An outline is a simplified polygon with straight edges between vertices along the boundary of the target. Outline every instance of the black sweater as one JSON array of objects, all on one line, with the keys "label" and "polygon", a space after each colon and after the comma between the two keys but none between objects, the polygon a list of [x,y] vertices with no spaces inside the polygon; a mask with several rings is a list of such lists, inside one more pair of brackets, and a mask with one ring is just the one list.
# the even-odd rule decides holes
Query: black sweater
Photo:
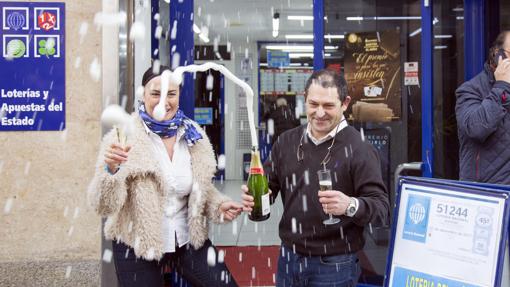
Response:
[{"label": "black sweater", "polygon": [[[352,127],[348,126],[337,133],[335,143],[331,150],[331,159],[326,167],[332,171],[333,190],[339,190],[347,195],[356,197],[359,201],[359,209],[353,218],[341,216],[341,223],[327,226],[321,222],[328,217],[323,210],[318,198],[319,187],[317,173],[331,143],[331,139],[317,146],[305,135],[302,146],[304,157],[303,161],[297,162],[297,151],[302,133],[306,130],[306,126],[300,126],[282,134],[273,146],[270,157],[265,164],[265,171],[269,180],[269,187],[272,191],[272,201],[280,193],[282,197],[284,211],[279,226],[279,235],[285,245],[304,255],[328,255],[353,253],[364,247],[363,229],[370,221],[387,222],[389,214],[389,204],[387,192],[381,176],[380,162],[377,151],[370,143],[362,141],[360,133]],[[292,221],[293,217],[296,223],[293,234]]]}]

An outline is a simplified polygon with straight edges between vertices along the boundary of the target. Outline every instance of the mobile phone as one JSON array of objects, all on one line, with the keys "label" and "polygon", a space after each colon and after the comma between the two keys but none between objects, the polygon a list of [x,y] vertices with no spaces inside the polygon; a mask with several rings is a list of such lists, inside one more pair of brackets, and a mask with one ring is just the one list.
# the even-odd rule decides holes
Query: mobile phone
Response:
[{"label": "mobile phone", "polygon": [[495,62],[497,66],[500,56],[502,59],[502,60],[507,58],[506,54],[504,50],[500,48],[497,52],[495,56]]}]

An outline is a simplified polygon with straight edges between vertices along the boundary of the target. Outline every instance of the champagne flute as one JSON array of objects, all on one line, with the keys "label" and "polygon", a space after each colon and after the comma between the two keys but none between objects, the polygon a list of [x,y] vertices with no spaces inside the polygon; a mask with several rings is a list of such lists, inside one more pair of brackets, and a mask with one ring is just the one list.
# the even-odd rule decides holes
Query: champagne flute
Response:
[{"label": "champagne flute", "polygon": [[[322,169],[324,170],[320,170],[317,172],[319,181],[320,192],[333,189],[332,188],[332,182],[331,173],[329,169]],[[331,225],[336,224],[340,222],[340,218],[334,218],[331,213],[330,215],[329,213],[329,218],[323,221],[323,224],[327,225]]]}]

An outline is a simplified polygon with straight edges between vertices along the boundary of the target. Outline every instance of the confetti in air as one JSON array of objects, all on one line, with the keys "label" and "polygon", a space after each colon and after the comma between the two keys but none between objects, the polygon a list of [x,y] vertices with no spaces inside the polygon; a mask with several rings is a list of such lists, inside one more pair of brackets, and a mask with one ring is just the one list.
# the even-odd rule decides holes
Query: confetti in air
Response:
[{"label": "confetti in air", "polygon": [[79,207],[76,207],[74,211],[73,219],[77,219],[79,212]]},{"label": "confetti in air", "polygon": [[100,12],[96,13],[94,19],[94,23],[98,28],[101,26],[123,26],[126,24],[127,16],[127,15],[124,11],[117,13],[110,13]]},{"label": "confetti in air", "polygon": [[154,36],[156,39],[160,39],[162,36],[163,31],[163,27],[159,25],[156,28],[155,33],[154,31]]},{"label": "confetti in air", "polygon": [[74,64],[74,68],[77,69],[81,66],[81,57],[76,57],[75,60]]},{"label": "confetti in air", "polygon": [[25,165],[24,174],[27,175],[28,175],[28,174],[30,170],[31,164],[30,160],[29,163],[28,161]]},{"label": "confetti in air", "polygon": [[296,219],[293,217],[291,220],[291,226],[292,232],[293,234],[297,233],[297,228]]},{"label": "confetti in air", "polygon": [[214,82],[214,78],[212,74],[210,74],[207,76],[206,83],[206,89],[209,91],[213,89]]},{"label": "confetti in air", "polygon": [[224,170],[226,165],[226,158],[224,154],[222,154],[218,156],[218,169],[220,170]]},{"label": "confetti in air", "polygon": [[82,44],[86,35],[88,31],[88,26],[89,26],[87,22],[82,22],[80,26],[79,31],[80,38],[79,43]]},{"label": "confetti in air", "polygon": [[180,54],[176,52],[176,53],[173,54],[172,59],[172,69],[174,70],[179,66],[180,60]]},{"label": "confetti in air", "polygon": [[155,74],[159,74],[160,70],[160,68],[161,64],[159,60],[154,60],[152,67],[152,72]]},{"label": "confetti in air", "polygon": [[218,253],[218,263],[223,263],[224,261],[225,255],[225,251],[223,250],[219,250]]},{"label": "confetti in air", "polygon": [[101,65],[97,57],[94,57],[94,58],[89,67],[89,73],[92,79],[97,82],[100,80],[101,76]]},{"label": "confetti in air", "polygon": [[67,235],[68,235],[69,238],[73,233],[74,231],[74,226],[71,226],[69,230]]},{"label": "confetti in air", "polygon": [[232,221],[232,232],[234,236],[237,235],[238,232],[237,227],[237,220],[233,220],[235,221]]},{"label": "confetti in air", "polygon": [[65,278],[67,279],[70,278],[71,273],[72,269],[72,266],[67,266],[65,274]]},{"label": "confetti in air", "polygon": [[207,260],[208,266],[212,266],[211,267],[216,265],[216,253],[213,247],[209,247],[208,249],[207,256]]},{"label": "confetti in air", "polygon": [[267,120],[267,131],[269,135],[274,135],[274,120],[270,118],[270,119]]},{"label": "confetti in air", "polygon": [[177,36],[177,22],[178,24],[177,20],[174,20],[173,25],[171,31],[170,39],[175,40]]},{"label": "confetti in air", "polygon": [[132,24],[131,29],[129,34],[129,38],[131,42],[138,41],[143,41],[145,38],[145,27],[144,23],[136,21]]},{"label": "confetti in air", "polygon": [[11,197],[9,198],[8,198],[4,206],[4,214],[9,214],[11,211],[13,203],[13,198]]},{"label": "confetti in air", "polygon": [[113,253],[112,252],[110,249],[105,249],[103,253],[102,259],[104,262],[111,263]]},{"label": "confetti in air", "polygon": [[135,93],[136,100],[141,101],[143,100],[144,92],[144,87],[142,86],[138,86]]},{"label": "confetti in air", "polygon": [[302,196],[303,208],[303,212],[307,212],[307,198],[305,194]]}]

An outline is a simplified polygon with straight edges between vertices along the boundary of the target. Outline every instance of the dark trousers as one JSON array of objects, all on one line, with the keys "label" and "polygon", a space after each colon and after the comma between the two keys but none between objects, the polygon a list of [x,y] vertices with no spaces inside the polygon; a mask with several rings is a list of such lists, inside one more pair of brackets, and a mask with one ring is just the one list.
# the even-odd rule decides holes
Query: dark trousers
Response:
[{"label": "dark trousers", "polygon": [[321,256],[306,256],[292,252],[292,248],[288,248],[282,245],[278,262],[278,269],[276,277],[276,286],[281,287],[352,287],[356,286],[361,270],[356,254]]},{"label": "dark trousers", "polygon": [[[208,265],[208,249],[212,247],[217,255],[218,253],[216,249],[208,239],[202,247],[196,250],[189,244],[179,248],[173,253],[166,253],[160,261],[147,261],[141,258],[136,258],[133,249],[122,243],[113,242],[113,253],[117,276],[119,283],[119,287],[159,287],[163,286],[164,268],[166,265],[175,271],[194,287],[205,286],[237,286],[226,265],[223,262],[219,263],[216,259],[213,266]],[[172,282],[176,286],[181,286]]]}]

